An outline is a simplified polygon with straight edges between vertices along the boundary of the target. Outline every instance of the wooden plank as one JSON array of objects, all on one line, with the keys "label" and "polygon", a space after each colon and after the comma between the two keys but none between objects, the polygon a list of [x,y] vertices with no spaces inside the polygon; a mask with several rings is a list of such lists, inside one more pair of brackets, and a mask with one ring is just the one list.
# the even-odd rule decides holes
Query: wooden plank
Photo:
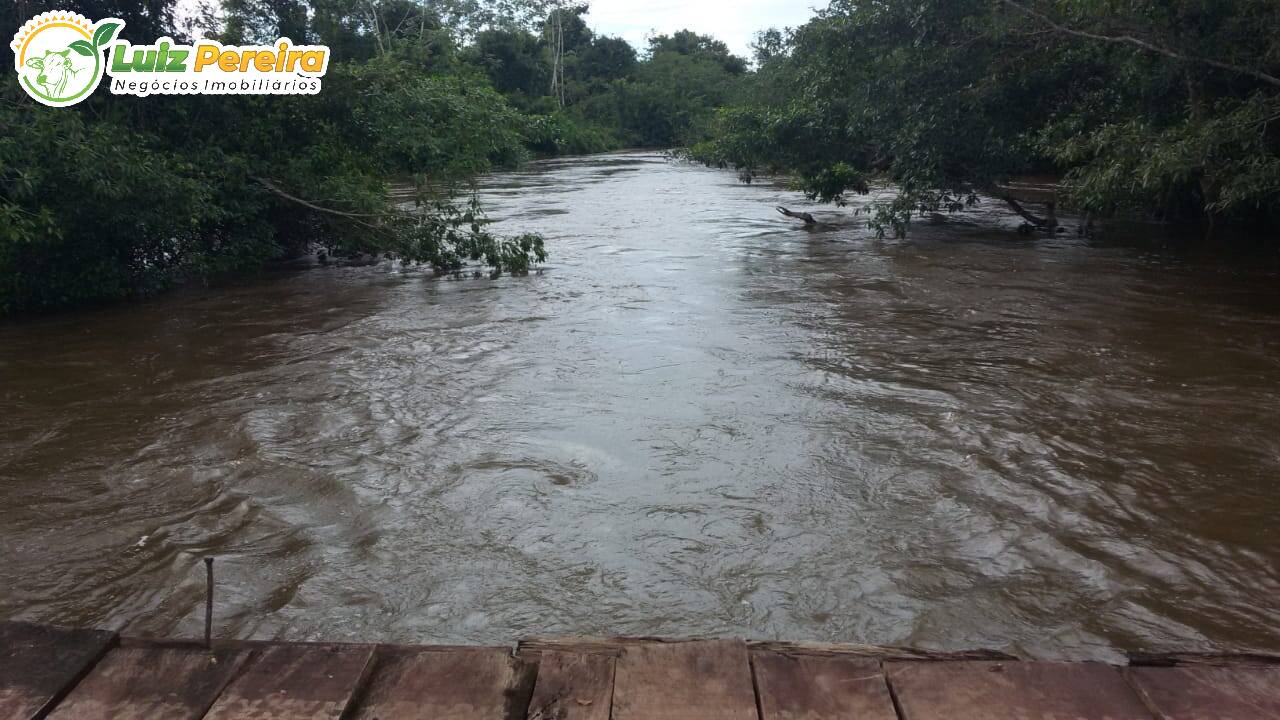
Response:
[{"label": "wooden plank", "polygon": [[803,657],[768,652],[754,652],[751,657],[762,720],[897,720],[897,714],[878,661],[867,659]]},{"label": "wooden plank", "polygon": [[757,715],[747,649],[742,641],[696,641],[671,643],[652,643],[624,646],[616,662],[613,713],[613,720],[756,720]]},{"label": "wooden plank", "polygon": [[0,718],[7,720],[29,720],[47,711],[104,656],[117,639],[113,632],[90,630],[69,630],[18,622],[0,623]]},{"label": "wooden plank", "polygon": [[528,720],[610,720],[614,680],[615,658],[607,654],[547,651],[535,654],[538,664],[537,678],[528,713]]},{"label": "wooden plank", "polygon": [[904,720],[1151,720],[1151,714],[1115,668],[1095,663],[983,662],[938,663],[890,663],[886,665],[887,676]]},{"label": "wooden plank", "polygon": [[1280,667],[1243,666],[1231,667],[1213,667],[1201,666],[1170,668],[1127,668],[1126,673],[1130,681],[1145,698],[1161,720],[1280,720]]},{"label": "wooden plank", "polygon": [[475,720],[524,719],[537,672],[535,664],[512,656],[508,649],[494,648],[442,651],[427,649],[378,649],[377,660],[366,692],[357,703],[353,716],[356,720]]},{"label": "wooden plank", "polygon": [[351,702],[373,658],[373,646],[276,645],[264,648],[239,677],[228,686],[206,716],[206,720],[338,720]]},{"label": "wooden plank", "polygon": [[49,716],[50,720],[195,720],[203,716],[223,689],[247,659],[248,652],[233,650],[207,650],[194,648],[119,648],[109,653]]}]

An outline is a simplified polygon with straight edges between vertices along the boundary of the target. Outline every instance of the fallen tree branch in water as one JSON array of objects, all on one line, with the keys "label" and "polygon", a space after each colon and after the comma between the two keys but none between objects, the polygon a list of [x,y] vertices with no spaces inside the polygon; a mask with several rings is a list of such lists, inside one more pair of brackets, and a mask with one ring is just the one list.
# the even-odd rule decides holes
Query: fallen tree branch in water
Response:
[{"label": "fallen tree branch in water", "polygon": [[798,213],[781,206],[777,206],[776,208],[782,215],[796,219],[802,220],[808,226],[815,225],[818,223],[810,213],[802,212]]},{"label": "fallen tree branch in water", "polygon": [[1057,220],[1053,203],[1047,203],[1048,215],[1042,218],[1025,209],[1020,203],[1010,196],[1000,196],[1018,216],[1019,215],[1031,225],[1037,228],[1053,231],[1057,229]]}]

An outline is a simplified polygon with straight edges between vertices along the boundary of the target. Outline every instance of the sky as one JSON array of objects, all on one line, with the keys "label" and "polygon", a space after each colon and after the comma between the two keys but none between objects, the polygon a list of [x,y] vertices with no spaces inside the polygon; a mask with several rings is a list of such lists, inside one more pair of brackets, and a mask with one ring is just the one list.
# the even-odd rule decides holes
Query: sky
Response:
[{"label": "sky", "polygon": [[749,47],[757,32],[772,27],[793,27],[803,24],[814,14],[815,7],[826,7],[826,0],[589,0],[590,11],[586,18],[588,25],[599,34],[623,37],[640,51],[647,47],[647,37],[654,34],[668,34],[686,28],[705,35],[712,35],[726,43],[734,53],[749,58],[752,54]]}]

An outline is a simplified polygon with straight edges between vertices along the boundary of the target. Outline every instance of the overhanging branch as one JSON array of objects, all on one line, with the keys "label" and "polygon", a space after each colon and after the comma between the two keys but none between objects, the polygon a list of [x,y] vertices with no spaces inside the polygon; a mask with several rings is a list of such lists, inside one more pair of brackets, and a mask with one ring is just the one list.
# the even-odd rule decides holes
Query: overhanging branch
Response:
[{"label": "overhanging branch", "polygon": [[1060,24],[1044,14],[1013,0],[1000,0],[1005,4],[1016,9],[1026,15],[1044,23],[1057,32],[1062,34],[1104,42],[1120,44],[1127,44],[1168,57],[1188,62],[1197,63],[1251,77],[1271,85],[1280,87],[1280,78],[1252,68],[1207,58],[1190,55],[1129,35],[1107,35],[1076,29]]},{"label": "overhanging branch", "polygon": [[324,207],[287,193],[281,189],[273,182],[265,178],[251,176],[251,178],[268,190],[282,198],[319,212],[349,218],[379,218],[384,216],[375,214],[358,214]]},{"label": "overhanging branch", "polygon": [[362,214],[343,211],[318,205],[293,195],[281,189],[274,183],[268,179],[255,176],[251,176],[251,178],[272,193],[284,199],[317,212],[344,218],[350,221],[376,231],[383,232],[388,231],[385,226],[366,221],[365,219],[384,220],[390,215],[386,214]]}]

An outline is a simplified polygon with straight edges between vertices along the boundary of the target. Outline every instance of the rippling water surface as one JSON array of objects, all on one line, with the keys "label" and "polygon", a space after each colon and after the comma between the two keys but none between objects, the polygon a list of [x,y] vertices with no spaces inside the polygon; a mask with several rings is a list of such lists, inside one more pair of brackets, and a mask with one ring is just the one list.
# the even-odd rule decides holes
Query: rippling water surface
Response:
[{"label": "rippling water surface", "polygon": [[153,302],[0,326],[0,617],[193,635],[202,631],[202,555],[218,555],[218,633],[228,637],[506,643],[523,634],[714,635],[996,648],[1037,656],[1112,659],[1123,649],[1280,649],[1280,291],[1275,263],[1105,245],[1069,236],[1031,241],[994,226],[1014,223],[993,210],[917,226],[907,241],[876,240],[849,210],[815,209],[837,225],[809,233],[775,214],[774,204],[803,205],[792,193],[646,153],[550,162],[485,180],[485,202],[502,229],[543,231],[555,256],[542,273],[525,278],[444,280],[386,266],[317,268],[242,287],[170,295]]}]

